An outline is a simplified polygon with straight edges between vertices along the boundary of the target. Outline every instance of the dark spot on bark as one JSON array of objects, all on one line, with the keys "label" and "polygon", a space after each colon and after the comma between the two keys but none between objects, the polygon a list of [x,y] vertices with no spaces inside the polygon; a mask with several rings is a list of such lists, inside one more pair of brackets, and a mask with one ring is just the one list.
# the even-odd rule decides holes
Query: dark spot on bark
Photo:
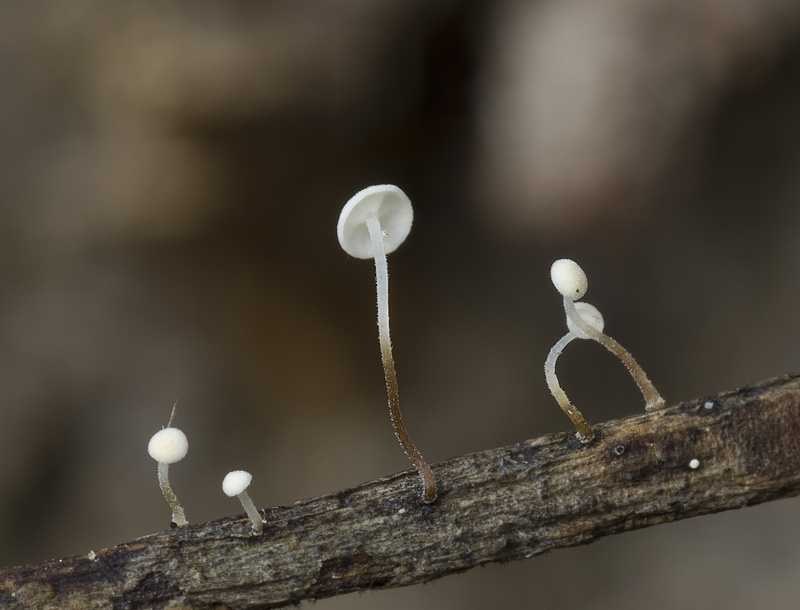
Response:
[{"label": "dark spot on bark", "polygon": [[514,552],[521,546],[519,542],[510,538],[507,538],[504,543],[501,552],[510,556],[514,556]]},{"label": "dark spot on bark", "polygon": [[510,452],[507,457],[509,461],[520,463],[529,464],[534,463],[542,450],[542,447],[538,445],[533,445],[526,443],[517,443],[513,448],[514,450]]},{"label": "dark spot on bark", "polygon": [[638,482],[643,481],[652,477],[659,469],[661,468],[654,464],[655,465],[646,465],[642,467],[632,470],[627,477],[630,482]]},{"label": "dark spot on bark", "polygon": [[[793,476],[800,467],[800,447],[796,441],[800,436],[800,410],[793,408],[776,410],[768,409],[769,403],[752,400],[743,407],[735,410],[721,424],[721,437],[726,445],[739,447],[744,450],[739,452],[745,463],[740,465],[747,474],[767,478]],[[762,431],[758,437],[753,437],[752,430]],[[768,416],[770,425],[765,426],[764,421]]]},{"label": "dark spot on bark", "polygon": [[262,537],[271,538],[279,534],[284,528],[267,522],[264,526]]},{"label": "dark spot on bark", "polygon": [[419,511],[422,517],[429,521],[435,520],[441,516],[441,510],[438,504],[438,500],[431,504],[424,503],[420,506],[413,509]]},{"label": "dark spot on bark", "polygon": [[134,588],[126,592],[121,596],[112,598],[113,608],[128,609],[162,608],[166,603],[180,595],[180,590],[175,583],[162,572],[150,572],[137,582]]},{"label": "dark spot on bark", "polygon": [[336,499],[340,508],[345,508],[351,505],[352,500],[352,496],[350,490],[346,490],[336,494]]},{"label": "dark spot on bark", "polygon": [[391,573],[389,568],[368,554],[356,554],[336,557],[324,560],[321,565],[316,587],[319,592],[332,591],[339,593],[345,590],[364,588],[379,588],[391,582]]},{"label": "dark spot on bark", "polygon": [[385,499],[375,500],[376,501],[369,502],[368,506],[370,511],[371,512],[377,515],[386,515],[393,511],[393,507],[392,503]]}]

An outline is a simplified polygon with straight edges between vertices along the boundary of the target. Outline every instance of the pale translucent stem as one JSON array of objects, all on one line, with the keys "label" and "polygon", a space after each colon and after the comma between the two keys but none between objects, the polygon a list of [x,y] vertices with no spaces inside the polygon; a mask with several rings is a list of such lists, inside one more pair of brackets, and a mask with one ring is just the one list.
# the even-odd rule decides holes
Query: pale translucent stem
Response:
[{"label": "pale translucent stem", "polygon": [[169,481],[168,472],[169,464],[162,462],[158,462],[158,478],[160,487],[163,495],[173,511],[172,520],[177,526],[182,527],[188,525],[185,513],[170,485]]},{"label": "pale translucent stem", "polygon": [[599,331],[583,320],[577,311],[573,300],[564,297],[564,308],[566,314],[578,328],[612,352],[623,362],[639,387],[646,401],[646,411],[661,409],[665,406],[665,402],[634,357],[616,341],[604,333]]},{"label": "pale translucent stem", "polygon": [[577,430],[577,435],[580,440],[585,443],[590,442],[594,437],[593,430],[581,413],[572,404],[566,394],[561,387],[555,372],[555,365],[558,358],[566,346],[573,340],[578,337],[570,331],[565,335],[553,346],[548,355],[544,367],[546,381],[549,389],[559,405],[575,426]]},{"label": "pale translucent stem", "polygon": [[263,530],[263,519],[258,511],[249,495],[245,490],[237,496],[241,502],[243,507],[252,523],[252,528],[256,534],[261,534]]},{"label": "pale translucent stem", "polygon": [[407,434],[401,415],[398,384],[392,350],[389,327],[388,282],[388,268],[384,244],[383,232],[378,217],[370,216],[366,222],[373,249],[376,273],[377,305],[379,338],[382,361],[385,374],[391,422],[396,436],[404,451],[418,472],[422,480],[424,490],[423,495],[425,502],[430,503],[437,498],[437,485],[432,471]]}]

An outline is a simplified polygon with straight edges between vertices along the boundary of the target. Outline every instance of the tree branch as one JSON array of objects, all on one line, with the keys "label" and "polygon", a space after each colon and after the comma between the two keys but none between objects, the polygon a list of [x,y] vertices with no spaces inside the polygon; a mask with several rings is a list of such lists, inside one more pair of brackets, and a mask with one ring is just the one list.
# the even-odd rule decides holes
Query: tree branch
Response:
[{"label": "tree branch", "polygon": [[408,471],[333,494],[263,511],[266,522],[263,536],[254,536],[246,518],[229,518],[154,534],[100,552],[0,571],[0,607],[69,610],[99,608],[227,608],[235,610],[278,607],[307,599],[318,599],[350,592],[418,584],[489,562],[502,562],[530,557],[557,548],[585,544],[603,536],[700,515],[742,507],[800,494],[800,376],[786,376],[713,397],[703,397],[665,409],[596,425],[596,440],[584,446],[572,433],[551,434],[514,445],[450,459],[434,466],[441,497],[431,506],[421,501],[417,473]]}]

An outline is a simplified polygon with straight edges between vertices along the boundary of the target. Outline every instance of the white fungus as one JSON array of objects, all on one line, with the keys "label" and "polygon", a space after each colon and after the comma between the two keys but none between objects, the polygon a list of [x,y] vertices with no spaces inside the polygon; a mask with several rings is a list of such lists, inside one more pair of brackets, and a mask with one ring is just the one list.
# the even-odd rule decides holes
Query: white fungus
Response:
[{"label": "white fungus", "polygon": [[689,467],[692,469],[696,469],[700,466],[700,462],[698,459],[694,458],[695,459],[691,459],[689,463]]},{"label": "white fungus", "polygon": [[252,480],[252,476],[249,472],[241,470],[236,470],[228,473],[223,480],[222,489],[225,494],[230,497],[236,496],[240,501],[243,507],[251,521],[253,531],[257,534],[261,534],[263,530],[263,519],[254,504],[246,490]]},{"label": "white fungus", "polygon": [[169,464],[175,463],[183,459],[186,455],[188,451],[188,440],[184,432],[177,428],[169,427],[161,430],[152,436],[148,444],[148,452],[151,457],[158,462],[163,462]]},{"label": "white fungus", "polygon": [[352,256],[365,259],[373,258],[376,272],[377,307],[380,349],[386,382],[390,415],[395,434],[403,449],[422,479],[424,501],[432,503],[437,497],[436,481],[429,466],[411,440],[404,426],[399,404],[399,393],[389,327],[388,280],[388,268],[386,254],[395,250],[409,234],[413,219],[413,211],[410,200],[402,190],[393,185],[375,185],[361,190],[348,200],[341,212],[337,227],[337,234],[341,247]]},{"label": "white fungus", "polygon": [[183,509],[170,486],[168,472],[169,465],[178,462],[184,458],[188,451],[188,440],[186,436],[179,428],[167,427],[154,434],[148,444],[148,452],[151,457],[158,462],[158,479],[162,493],[172,509],[173,513],[172,520],[179,527],[186,526],[188,522]]},{"label": "white fungus", "polygon": [[551,267],[551,278],[556,289],[563,297],[563,305],[568,318],[572,321],[575,327],[616,355],[627,368],[639,387],[645,399],[646,410],[655,410],[665,407],[665,402],[634,357],[615,340],[593,326],[579,314],[576,308],[575,300],[582,298],[588,289],[588,281],[585,274],[579,265],[570,259],[558,259]]},{"label": "white fungus", "polygon": [[[604,320],[602,315],[596,307],[586,302],[580,302],[575,304],[576,309],[583,320],[599,332],[602,332],[604,328]],[[591,339],[590,335],[576,326],[572,319],[567,316],[566,321],[569,331],[574,334],[576,338],[585,339]]]},{"label": "white fungus", "polygon": [[393,185],[375,185],[363,189],[350,198],[341,211],[337,227],[337,233],[340,244],[345,251],[352,256],[363,259],[373,258],[375,254],[373,241],[367,226],[368,218],[375,217],[379,222],[385,254],[393,252],[408,236],[413,220],[413,209],[409,198],[401,189]]},{"label": "white fungus", "polygon": [[552,264],[551,269],[551,279],[558,292],[564,297],[574,300],[579,300],[585,295],[588,289],[588,280],[586,275],[582,268],[574,261],[570,259],[559,259]]}]

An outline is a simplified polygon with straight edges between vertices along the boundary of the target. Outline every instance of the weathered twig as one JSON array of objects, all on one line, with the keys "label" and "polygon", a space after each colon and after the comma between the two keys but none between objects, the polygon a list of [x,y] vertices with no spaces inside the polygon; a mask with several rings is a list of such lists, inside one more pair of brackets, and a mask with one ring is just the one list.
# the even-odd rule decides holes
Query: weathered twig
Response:
[{"label": "weathered twig", "polygon": [[114,608],[268,608],[355,591],[413,585],[489,562],[523,559],[557,548],[587,543],[599,537],[676,520],[751,505],[800,493],[800,377],[787,376],[713,397],[704,397],[659,411],[599,424],[594,442],[584,445],[572,433],[553,434],[514,445],[455,458],[434,466],[441,497],[431,506],[421,500],[415,472],[405,472],[334,494],[265,510],[264,535],[254,537],[248,518],[223,519],[148,536],[93,554],[0,571],[0,607],[57,609]]}]

